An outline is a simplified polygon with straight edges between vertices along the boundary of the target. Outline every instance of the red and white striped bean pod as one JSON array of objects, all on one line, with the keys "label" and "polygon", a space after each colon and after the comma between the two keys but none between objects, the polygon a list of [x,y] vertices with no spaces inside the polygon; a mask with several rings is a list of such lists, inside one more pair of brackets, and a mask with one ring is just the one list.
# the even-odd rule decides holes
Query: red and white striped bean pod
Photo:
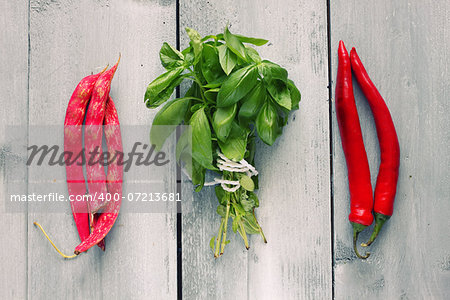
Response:
[{"label": "red and white striped bean pod", "polygon": [[[66,172],[68,192],[72,199],[70,203],[74,219],[81,241],[87,238],[90,233],[89,225],[88,204],[83,197],[86,193],[85,178],[83,172],[82,159],[82,124],[85,116],[87,105],[92,94],[95,83],[104,70],[97,74],[88,76],[82,79],[75,89],[69,101],[66,113],[64,125],[64,151],[67,153],[72,153],[72,157],[68,158],[66,162]],[[83,201],[76,201],[81,199]]]},{"label": "red and white striped bean pod", "polygon": [[[119,56],[119,61],[110,69],[103,73],[96,82],[87,113],[85,124],[85,147],[88,160],[86,164],[86,168],[89,193],[91,197],[89,204],[89,212],[94,215],[106,205],[106,195],[107,191],[106,184],[106,177],[103,165],[101,162],[102,144],[102,126],[105,115],[105,109],[110,90],[111,82],[120,60]],[[96,149],[97,155],[92,155]],[[91,221],[93,221],[93,217],[91,214]]]},{"label": "red and white striped bean pod", "polygon": [[[123,164],[120,163],[122,158],[117,155],[115,160],[114,160],[108,165],[107,180],[107,187],[108,191],[111,195],[111,201],[109,201],[103,213],[101,213],[97,220],[94,228],[89,237],[76,247],[74,253],[78,255],[83,252],[102,241],[111,229],[116,221],[121,205],[122,193],[123,171]],[[104,121],[105,132],[105,136],[108,147],[108,151],[113,159],[116,153],[123,153],[122,139],[121,137],[119,121],[117,111],[111,98],[109,98],[106,107],[106,113]]]}]

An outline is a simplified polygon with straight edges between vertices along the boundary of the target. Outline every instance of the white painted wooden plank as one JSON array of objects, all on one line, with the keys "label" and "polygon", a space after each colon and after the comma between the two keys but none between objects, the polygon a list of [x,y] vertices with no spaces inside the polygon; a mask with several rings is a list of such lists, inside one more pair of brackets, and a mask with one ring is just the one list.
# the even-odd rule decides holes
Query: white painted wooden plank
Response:
[{"label": "white painted wooden plank", "polygon": [[[27,225],[26,211],[13,213],[7,212],[6,206],[8,186],[12,180],[23,181],[16,185],[16,192],[26,193],[27,188],[26,179],[26,168],[22,161],[16,159],[25,155],[25,148],[15,150],[8,140],[6,131],[9,126],[20,126],[26,129],[27,124],[28,78],[28,1],[1,1],[0,6],[2,25],[4,29],[0,33],[0,64],[3,70],[0,74],[0,101],[1,105],[0,134],[0,198],[2,202],[0,206],[0,236],[1,240],[0,255],[1,266],[0,277],[0,299],[22,299],[26,297],[27,291]],[[26,146],[26,130],[23,130],[23,136],[16,137],[23,140]]]},{"label": "white painted wooden plank", "polygon": [[[348,221],[349,203],[346,169],[335,116],[333,111],[334,180],[335,243],[335,286],[337,299],[381,298],[386,299],[446,299],[450,293],[450,241],[448,233],[450,204],[447,197],[450,193],[448,168],[450,161],[448,150],[450,143],[447,100],[450,95],[448,80],[448,71],[450,60],[448,53],[449,44],[448,35],[450,2],[446,1],[350,1],[331,1],[331,44],[334,80],[336,75],[338,40],[344,40],[349,50],[355,46],[372,79],[379,89],[391,112],[398,134],[401,152],[401,162],[398,189],[393,217],[386,224],[378,239],[371,247],[372,256],[365,261],[358,260],[351,252],[351,227]],[[356,84],[354,89],[374,186],[378,170],[379,150],[373,119],[368,105],[359,88]],[[368,233],[360,238],[367,239]]]},{"label": "white painted wooden plank", "polygon": [[[198,194],[193,194],[192,185],[188,183],[183,186],[182,195],[183,199],[182,230],[182,267],[183,299],[245,299],[247,294],[247,266],[248,254],[240,236],[232,232],[230,223],[227,238],[232,242],[226,246],[225,253],[220,258],[215,259],[209,245],[210,239],[217,235],[220,223],[220,218],[216,212],[218,202],[213,188],[205,188]],[[222,32],[227,21],[237,26],[239,18],[236,7],[230,5],[229,1],[180,1],[180,28],[181,48],[184,49],[188,44],[189,40],[185,32],[185,27],[195,28],[202,36]],[[210,176],[207,180],[211,181],[214,177]]]},{"label": "white painted wooden plank", "polygon": [[[61,133],[66,108],[70,95],[80,79],[87,74],[102,69],[107,63],[114,64],[120,51],[122,59],[112,84],[111,95],[115,101],[122,125],[144,125],[149,127],[156,111],[146,110],[143,100],[145,89],[150,80],[162,71],[157,54],[163,41],[175,41],[175,1],[83,1],[31,1],[31,44],[30,125],[47,124],[61,125]],[[74,260],[66,261],[59,257],[37,229],[32,225],[32,221],[39,220],[48,230],[55,242],[69,254],[78,241],[78,235],[68,205],[66,214],[30,214],[28,232],[29,254],[29,298],[95,298],[172,299],[176,297],[176,220],[172,214],[149,214],[122,213],[106,240],[106,252],[102,253],[97,246]],[[62,146],[62,134],[60,140]]]},{"label": "white painted wooden plank", "polygon": [[230,22],[232,32],[269,39],[271,43],[258,49],[263,57],[278,63],[288,69],[290,77],[296,82],[303,96],[299,111],[293,113],[281,139],[271,147],[258,144],[256,166],[259,171],[261,207],[257,209],[257,216],[269,242],[265,245],[259,236],[252,236],[249,252],[245,253],[241,238],[231,233],[231,241],[222,257],[214,260],[208,244],[211,237],[216,234],[219,223],[219,219],[215,211],[217,204],[213,189],[209,188],[195,197],[192,212],[183,214],[183,296],[188,299],[279,299],[331,298],[331,248],[329,164],[328,100],[327,77],[326,3],[317,3],[290,1],[282,5],[272,1],[261,1],[257,3],[250,1],[181,1],[181,30],[188,26],[196,29],[203,35],[221,32],[226,23]]},{"label": "white painted wooden plank", "polygon": [[290,77],[297,85],[302,95],[302,99],[299,110],[292,114],[281,138],[271,147],[259,145],[256,166],[260,172],[260,188],[259,195],[262,204],[259,210],[259,217],[268,240],[268,245],[263,245],[256,236],[251,239],[255,246],[249,252],[249,299],[330,299],[332,291],[332,267],[331,244],[329,129],[327,25],[327,13],[326,2],[308,1],[265,1],[258,5],[248,2],[239,9],[243,11],[251,11],[253,16],[246,29],[251,30],[254,35],[267,37],[273,45],[264,49],[263,56],[287,68]]}]

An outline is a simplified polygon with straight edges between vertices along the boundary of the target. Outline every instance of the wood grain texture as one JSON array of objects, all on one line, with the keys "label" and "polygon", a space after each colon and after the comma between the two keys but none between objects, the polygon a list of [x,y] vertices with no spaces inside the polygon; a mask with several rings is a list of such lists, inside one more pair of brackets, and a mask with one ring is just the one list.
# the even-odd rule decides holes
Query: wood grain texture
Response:
[{"label": "wood grain texture", "polygon": [[[401,167],[394,215],[371,248],[372,255],[366,262],[356,259],[351,247],[351,227],[348,221],[349,204],[346,168],[333,106],[332,113],[333,183],[330,187],[330,173],[326,2],[308,1],[192,1],[180,0],[180,27],[182,48],[188,43],[184,30],[186,26],[197,29],[202,35],[220,32],[228,21],[232,32],[270,39],[269,44],[259,48],[261,55],[284,66],[302,93],[300,109],[292,114],[281,138],[271,148],[259,142],[256,161],[261,188],[258,192],[261,202],[257,215],[269,242],[264,245],[258,235],[250,238],[250,251],[245,250],[242,240],[229,229],[231,243],[221,258],[215,260],[209,247],[210,238],[218,233],[219,219],[216,213],[217,200],[211,187],[194,196],[190,183],[183,182],[183,299],[331,299],[333,283],[336,299],[446,299],[450,293],[449,181],[450,145],[449,110],[446,102],[449,97],[449,2],[445,1],[331,1],[331,47],[332,79],[336,77],[338,40],[343,39],[349,50],[354,46],[389,107],[398,132],[401,150]],[[60,125],[53,138],[62,145],[62,126],[69,97],[81,78],[114,63],[120,51],[122,59],[112,84],[111,94],[115,101],[122,125],[150,125],[156,111],[144,109],[143,97],[147,84],[163,71],[157,53],[164,41],[176,43],[176,0],[87,0],[77,1],[47,0],[1,1],[2,23],[0,58],[4,72],[0,73],[1,131],[9,125],[29,126],[30,131],[37,125]],[[63,252],[70,253],[79,241],[68,204],[66,214],[31,213],[27,215],[9,212],[0,204],[1,268],[0,299],[48,298],[89,299],[175,299],[177,294],[176,219],[174,214],[148,214],[122,213],[107,238],[105,254],[95,247],[75,260],[62,260],[32,223],[39,220]],[[27,152],[16,144],[12,144],[5,133],[0,136],[0,198],[5,199],[11,180],[18,180],[16,190],[26,193],[42,175],[37,169],[26,170],[19,157]],[[354,89],[374,185],[378,169],[379,151],[375,128],[369,107],[355,81]],[[27,144],[37,140],[26,131],[15,137]],[[334,246],[330,243],[332,236],[331,211],[334,211]],[[155,178],[160,175],[142,171],[143,178]],[[330,188],[334,196],[334,208],[330,208]],[[175,184],[175,172],[165,179]],[[361,241],[369,237],[368,229],[361,237]],[[136,191],[125,184],[124,191]],[[335,249],[333,270],[331,250]]]},{"label": "wood grain texture", "polygon": [[[351,249],[351,227],[347,219],[349,211],[349,201],[345,162],[340,141],[335,115],[333,110],[333,137],[335,237],[335,279],[336,299],[446,299],[450,293],[450,239],[448,234],[450,203],[449,173],[450,157],[448,150],[450,139],[450,129],[448,120],[449,108],[446,102],[450,95],[448,82],[450,57],[448,53],[449,45],[449,15],[450,3],[446,1],[331,1],[331,47],[334,80],[336,75],[338,42],[341,38],[346,43],[348,50],[355,46],[368,72],[390,109],[400,142],[401,162],[398,189],[393,217],[386,224],[378,239],[371,247],[372,256],[366,261],[357,260]],[[374,186],[378,170],[379,151],[375,128],[370,109],[357,84],[354,89]],[[367,233],[361,236],[362,240],[369,238]]]},{"label": "wood grain texture", "polygon": [[[7,137],[8,126],[20,126],[26,129],[28,120],[27,116],[28,90],[28,1],[1,1],[0,6],[2,27],[5,29],[0,31],[0,64],[3,70],[0,74],[0,104],[1,108],[0,129],[0,175],[0,198],[3,202],[0,206],[0,236],[1,240],[0,255],[1,266],[0,277],[0,299],[22,299],[26,297],[27,289],[27,224],[26,211],[14,212],[7,211],[6,205],[8,190],[8,186],[13,180],[17,181],[15,192],[25,194],[27,190],[27,177],[26,168],[20,158],[26,156],[26,149],[22,147],[15,147]],[[27,130],[21,130],[22,135],[15,138],[22,141],[26,147]]]},{"label": "wood grain texture", "polygon": [[258,192],[261,204],[256,213],[269,243],[264,245],[259,236],[253,236],[250,241],[250,251],[246,251],[240,238],[229,229],[231,243],[226,247],[224,256],[215,260],[209,248],[210,238],[218,233],[219,219],[216,213],[217,201],[212,188],[207,188],[194,198],[192,211],[183,214],[183,296],[187,299],[318,299],[331,298],[331,241],[330,214],[328,94],[327,86],[328,68],[326,26],[326,3],[313,3],[305,1],[287,1],[282,4],[272,1],[180,1],[182,47],[188,43],[183,31],[186,26],[196,29],[203,35],[222,32],[226,23],[230,22],[232,32],[269,39],[271,43],[259,48],[262,57],[278,63],[287,69],[290,77],[298,86],[303,95],[299,110],[292,114],[281,138],[271,147],[258,143],[256,165],[259,172],[260,188]]},{"label": "wood grain texture", "polygon": [[[156,112],[147,110],[143,102],[143,96],[148,82],[162,71],[157,56],[162,41],[175,41],[175,1],[85,1],[31,1],[31,59],[29,120],[31,125],[60,125],[61,134],[66,108],[70,95],[80,79],[90,73],[103,69],[107,63],[114,64],[121,52],[122,58],[113,82],[110,94],[114,99],[122,125],[144,125],[149,127]],[[56,298],[80,299],[84,298],[95,299],[105,298],[114,299],[130,298],[135,299],[175,299],[176,293],[176,220],[173,214],[150,214],[122,213],[106,240],[106,252],[102,253],[96,246],[74,260],[66,261],[61,258],[33,225],[31,221],[39,220],[66,254],[72,252],[79,240],[68,204],[66,214],[53,214],[35,213],[29,215],[28,238],[29,242],[28,253],[28,297],[37,299]],[[39,174],[35,172],[30,174],[30,180],[38,178]],[[59,140],[62,146],[62,133]]]}]

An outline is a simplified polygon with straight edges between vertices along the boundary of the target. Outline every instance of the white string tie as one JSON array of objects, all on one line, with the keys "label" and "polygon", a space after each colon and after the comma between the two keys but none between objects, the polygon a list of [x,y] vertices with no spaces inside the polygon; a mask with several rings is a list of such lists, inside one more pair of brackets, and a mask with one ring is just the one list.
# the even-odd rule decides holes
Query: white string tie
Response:
[{"label": "white string tie", "polygon": [[[227,158],[226,156],[219,152],[217,160],[217,166],[220,171],[226,171],[236,173],[246,173],[246,175],[250,177],[258,175],[258,170],[250,164],[244,159],[240,160],[239,162],[235,162]],[[214,181],[204,183],[204,186],[212,186],[220,184],[222,188],[226,191],[231,193],[237,191],[241,186],[239,181],[227,180],[223,178],[214,178]],[[192,181],[187,173],[184,168],[183,171],[188,178]]]}]

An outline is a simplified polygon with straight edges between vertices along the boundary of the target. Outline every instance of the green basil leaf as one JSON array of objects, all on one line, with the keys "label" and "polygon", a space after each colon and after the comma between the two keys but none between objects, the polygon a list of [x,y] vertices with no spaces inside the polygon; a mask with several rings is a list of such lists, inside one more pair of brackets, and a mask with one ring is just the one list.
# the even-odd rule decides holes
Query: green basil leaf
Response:
[{"label": "green basil leaf", "polygon": [[229,31],[228,26],[225,29],[224,33],[224,37],[226,44],[227,47],[234,53],[239,57],[245,61],[246,60],[245,51],[245,47],[239,39]]},{"label": "green basil leaf", "polygon": [[210,243],[209,244],[212,251],[214,251],[215,243],[215,239],[216,237],[214,236],[210,239]]},{"label": "green basil leaf", "polygon": [[[203,86],[205,88],[210,89],[214,89],[220,87],[222,84],[222,82],[212,82],[214,83],[209,83]],[[226,79],[225,77],[224,79]]]},{"label": "green basil leaf", "polygon": [[263,78],[265,82],[269,83],[273,80],[277,79],[287,83],[287,80],[288,74],[286,70],[277,64],[274,63],[267,60],[264,60],[258,67],[259,71]]},{"label": "green basil leaf", "polygon": [[194,60],[193,64],[197,64],[200,60],[201,58],[201,54],[203,47],[200,34],[195,30],[187,27],[186,31],[191,41],[190,43],[192,48],[193,48],[194,54]]},{"label": "green basil leaf", "polygon": [[[253,180],[248,176],[247,175],[243,175],[239,180],[240,184],[245,190],[250,191],[254,191],[255,187]],[[242,201],[241,202],[242,204]]]},{"label": "green basil leaf", "polygon": [[185,96],[186,97],[195,97],[200,99],[201,97],[201,93],[199,85],[195,82],[193,82],[190,88],[186,91]]},{"label": "green basil leaf", "polygon": [[265,100],[266,96],[266,90],[260,80],[255,86],[242,100],[242,104],[238,116],[239,121],[242,126],[247,127],[250,122],[254,119]]},{"label": "green basil leaf", "polygon": [[226,216],[226,207],[222,205],[219,205],[217,208],[217,212],[221,217],[225,218]]},{"label": "green basil leaf", "polygon": [[219,61],[219,57],[217,49],[213,46],[206,44],[203,46],[202,57],[202,63],[201,67],[202,73],[204,77],[208,83],[217,82],[224,82],[226,75],[223,71]]},{"label": "green basil leaf", "polygon": [[207,82],[202,73],[201,67],[201,63],[199,63],[195,65],[194,64],[193,68],[197,78],[199,80],[199,84],[202,86],[207,84]]},{"label": "green basil leaf", "polygon": [[227,139],[225,142],[219,140],[218,143],[222,153],[228,158],[235,161],[239,161],[242,160],[245,154],[246,150],[248,133],[248,129],[242,128],[234,121],[232,124],[231,130]]},{"label": "green basil leaf", "polygon": [[202,166],[209,169],[213,170],[217,169],[212,165],[213,158],[212,153],[211,131],[207,117],[203,107],[195,112],[192,116],[190,120],[190,124],[192,129],[192,155],[195,160]]},{"label": "green basil leaf", "polygon": [[290,92],[291,102],[292,100],[292,105],[291,109],[294,110],[299,108],[299,103],[301,99],[301,95],[299,91],[292,80],[288,80],[288,88]]},{"label": "green basil leaf", "polygon": [[182,133],[179,138],[177,142],[176,149],[176,158],[178,162],[182,158],[183,154],[188,154],[183,157],[183,161],[191,167],[188,168],[189,174],[191,174],[192,168],[192,161],[191,163],[192,157],[191,155],[192,151],[192,133],[191,128],[190,126],[186,126],[186,128]]},{"label": "green basil leaf", "polygon": [[213,35],[208,35],[204,37],[200,40],[203,42],[204,42],[210,39],[218,40],[217,36]]},{"label": "green basil leaf", "polygon": [[194,55],[192,47],[188,47],[182,51],[181,52],[184,56],[184,64],[183,64],[185,68],[187,68],[191,66],[193,64],[194,60]]},{"label": "green basil leaf", "polygon": [[282,127],[286,125],[287,124],[290,110],[287,109],[283,107],[279,106],[278,109],[278,113],[279,119],[278,117],[279,122],[278,122],[280,127]]},{"label": "green basil leaf", "polygon": [[193,51],[192,47],[188,46],[190,47],[188,47],[181,51],[181,52],[185,57],[186,55],[186,54]]},{"label": "green basil leaf", "polygon": [[204,96],[209,100],[214,103],[216,102],[217,95],[219,91],[219,88],[215,88],[213,89],[209,89],[205,91]]},{"label": "green basil leaf", "polygon": [[255,38],[243,36],[238,34],[235,34],[236,37],[243,43],[249,43],[257,46],[261,46],[267,43],[269,41],[264,39],[259,38]]},{"label": "green basil leaf", "polygon": [[145,95],[145,103],[148,108],[156,108],[167,100],[169,99],[175,88],[175,87],[179,85],[184,78],[178,76],[183,72],[184,68],[182,67],[177,68],[169,71],[159,76],[153,81],[148,85]]},{"label": "green basil leaf", "polygon": [[252,212],[248,212],[242,217],[245,230],[248,234],[256,234],[260,233],[260,228],[257,222],[255,217]]},{"label": "green basil leaf", "polygon": [[238,217],[234,218],[232,222],[232,229],[234,233],[236,233],[238,229],[240,220],[241,219],[239,215]]},{"label": "green basil leaf", "polygon": [[246,213],[246,212],[242,206],[241,204],[237,203],[232,203],[232,205],[238,214],[243,215],[247,214]]},{"label": "green basil leaf", "polygon": [[273,144],[278,136],[282,133],[280,126],[279,128],[279,123],[277,111],[273,104],[270,103],[270,101],[266,101],[266,102],[258,113],[256,121],[256,127],[258,135],[263,142],[269,145]]},{"label": "green basil leaf", "polygon": [[248,212],[253,211],[251,210],[255,207],[255,203],[253,199],[249,197],[248,199],[243,199],[241,200],[241,204],[245,211]]},{"label": "green basil leaf", "polygon": [[185,55],[184,62],[183,66],[186,68],[188,68],[194,63],[194,59],[195,59],[194,53],[190,52],[189,52]]},{"label": "green basil leaf", "polygon": [[225,205],[227,205],[228,197],[227,192],[220,186],[222,185],[217,185],[215,188],[215,193],[218,200],[220,204]]},{"label": "green basil leaf", "polygon": [[226,45],[221,45],[217,47],[219,55],[219,61],[222,68],[226,75],[229,75],[235,66],[237,62],[237,55],[232,52],[228,48]]},{"label": "green basil leaf", "polygon": [[160,53],[160,59],[163,66],[168,70],[181,66],[183,63],[184,57],[182,53],[181,53],[177,50],[167,43],[165,42],[161,48]]},{"label": "green basil leaf", "polygon": [[236,233],[239,228],[239,224],[241,223],[241,215],[237,215],[237,216],[233,218],[232,227],[233,232]]},{"label": "green basil leaf", "polygon": [[274,80],[273,80],[268,84],[267,89],[274,100],[281,106],[287,109],[287,110],[291,110],[291,98],[289,90],[286,84],[286,83],[281,80],[277,79],[276,79]]},{"label": "green basil leaf", "polygon": [[217,137],[221,141],[225,141],[229,134],[232,126],[232,122],[236,114],[237,108],[237,104],[227,107],[219,108],[214,112],[212,124]]},{"label": "green basil leaf", "polygon": [[[252,135],[250,135],[247,141],[247,149],[246,153],[244,157],[249,163],[253,165],[254,161],[254,157],[256,150],[256,146],[255,137],[252,133]],[[244,126],[247,127],[249,126]]]},{"label": "green basil leaf", "polygon": [[205,180],[205,177],[206,169],[197,162],[196,160],[192,159],[192,183],[196,186],[195,191],[198,192],[203,188]]},{"label": "green basil leaf", "polygon": [[255,207],[259,207],[259,200],[257,196],[254,192],[249,192],[248,195],[248,200],[254,202]]},{"label": "green basil leaf", "polygon": [[[192,83],[192,84],[185,94],[185,97],[193,97],[198,98],[201,102],[201,94],[199,85],[195,82]],[[193,109],[194,105],[195,107],[196,105],[192,100],[191,102],[191,106],[186,112],[184,118],[184,123],[187,124],[188,124],[193,112],[194,112],[198,109]]]},{"label": "green basil leaf", "polygon": [[198,103],[196,104],[195,104],[190,107],[190,111],[193,113],[195,112],[202,107],[203,107],[203,103]]},{"label": "green basil leaf", "polygon": [[232,105],[240,100],[254,87],[257,82],[257,74],[256,69],[254,65],[249,65],[232,73],[228,78],[222,85],[218,94],[217,99],[217,107],[224,107]]},{"label": "green basil leaf", "polygon": [[188,107],[189,106],[190,98],[182,98],[178,99],[175,99],[167,103],[156,115],[153,121],[150,133],[150,137],[151,143],[155,145],[157,151],[161,150],[162,147],[167,138],[168,138],[175,129],[177,125],[181,123]]},{"label": "green basil leaf", "polygon": [[246,47],[246,54],[248,58],[252,61],[256,63],[261,63],[261,58],[258,53],[254,48],[250,47]]}]

